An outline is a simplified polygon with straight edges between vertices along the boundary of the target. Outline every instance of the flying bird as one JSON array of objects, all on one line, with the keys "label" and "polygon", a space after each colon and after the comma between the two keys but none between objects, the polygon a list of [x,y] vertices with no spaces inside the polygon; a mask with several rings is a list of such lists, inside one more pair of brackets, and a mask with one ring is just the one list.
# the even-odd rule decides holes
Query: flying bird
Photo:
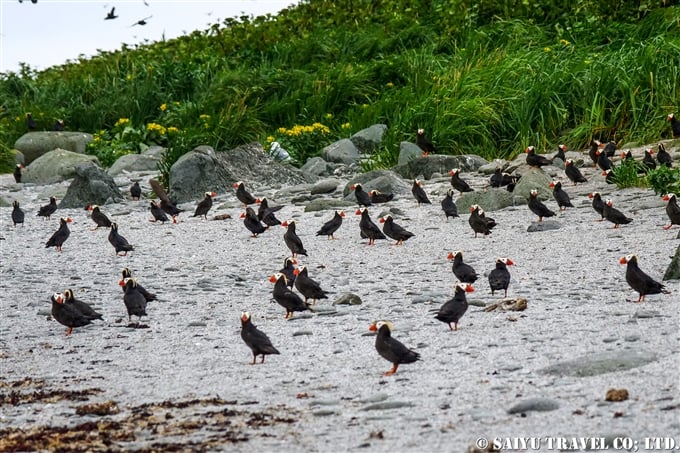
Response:
[{"label": "flying bird", "polygon": [[112,7],[110,11],[108,12],[106,18],[105,16],[104,20],[110,20],[115,19],[118,17],[115,13],[115,7]]},{"label": "flying bird", "polygon": [[138,25],[143,26],[147,24],[147,20],[153,17],[154,16],[149,16],[147,17],[146,17],[137,21],[130,26],[131,27]]}]

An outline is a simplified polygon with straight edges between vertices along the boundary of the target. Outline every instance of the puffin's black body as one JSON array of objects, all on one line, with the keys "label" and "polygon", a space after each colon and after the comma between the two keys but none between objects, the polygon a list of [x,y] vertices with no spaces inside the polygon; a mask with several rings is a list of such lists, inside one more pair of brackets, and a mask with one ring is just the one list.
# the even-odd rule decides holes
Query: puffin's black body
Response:
[{"label": "puffin's black body", "polygon": [[24,211],[20,208],[19,203],[17,200],[13,201],[13,210],[11,215],[14,226],[18,224],[24,224],[25,215]]},{"label": "puffin's black body", "polygon": [[462,193],[467,192],[472,192],[473,190],[466,181],[460,178],[460,169],[453,169],[448,173],[451,177],[450,183],[453,189],[457,190]]},{"label": "puffin's black body", "polygon": [[627,161],[634,162],[634,158],[631,150],[626,150],[628,151],[622,152],[621,157],[622,161]]},{"label": "puffin's black body", "polygon": [[608,184],[615,184],[615,180],[616,176],[613,171],[614,170],[610,169],[603,172],[602,171],[602,176],[605,176],[605,182]]},{"label": "puffin's black body", "polygon": [[530,146],[526,148],[525,153],[527,154],[526,159],[526,163],[531,166],[535,167],[539,167],[539,168],[543,166],[552,165],[552,159],[549,159],[535,153],[535,146]]},{"label": "puffin's black body", "polygon": [[496,168],[496,169],[490,178],[490,183],[491,187],[501,187],[508,186],[508,191],[512,192],[514,188],[515,183],[517,182],[518,178],[508,173],[502,172],[500,168]]},{"label": "puffin's black body", "polygon": [[382,193],[377,190],[371,190],[369,193],[371,202],[375,204],[385,203],[390,201],[394,199],[394,194],[390,193]]},{"label": "puffin's black body", "polygon": [[416,145],[425,153],[436,153],[436,148],[432,143],[425,135],[424,129],[418,129],[416,139]]},{"label": "puffin's black body", "polygon": [[428,197],[426,193],[422,187],[422,182],[417,179],[415,179],[412,186],[412,193],[417,201],[418,207],[421,204],[432,204]]},{"label": "puffin's black body", "polygon": [[21,164],[16,164],[15,168],[13,172],[13,176],[15,180],[16,183],[21,183],[22,179],[22,171],[23,165]]},{"label": "puffin's black body", "polygon": [[260,234],[264,232],[269,227],[262,224],[257,217],[257,215],[253,209],[247,206],[245,214],[241,214],[241,216],[244,220],[243,222],[246,228],[252,233],[252,237],[256,237]]},{"label": "puffin's black body", "polygon": [[310,299],[312,299],[312,305],[315,305],[318,299],[328,299],[327,292],[320,287],[320,284],[308,276],[308,271],[306,266],[301,266],[295,270],[296,278],[294,283],[295,287],[305,298],[305,304]]},{"label": "puffin's black body", "polygon": [[468,221],[475,234],[476,239],[478,232],[486,236],[490,234],[492,229],[497,225],[494,219],[486,216],[484,211],[477,205],[473,205],[469,207],[471,213]]},{"label": "puffin's black body", "polygon": [[606,157],[610,158],[614,156],[616,152],[616,143],[612,141],[608,141],[604,146],[602,151],[605,153]]},{"label": "puffin's black body", "polygon": [[122,252],[122,256],[126,256],[128,251],[134,251],[134,247],[128,243],[127,239],[118,233],[118,226],[115,222],[111,224],[111,229],[109,233],[108,239],[111,244],[114,248],[117,256]]},{"label": "puffin's black body", "polygon": [[514,265],[513,261],[507,258],[498,258],[494,269],[489,273],[488,278],[493,297],[495,291],[504,290],[504,297],[507,297],[507,291],[510,282],[511,276],[507,268],[508,265]]},{"label": "puffin's black body", "polygon": [[343,211],[335,211],[334,217],[322,225],[322,226],[316,234],[317,236],[326,235],[330,239],[334,239],[334,233],[339,229],[342,224],[343,218],[345,215]]},{"label": "puffin's black body", "polygon": [[667,152],[663,143],[659,143],[658,148],[657,159],[660,165],[664,165],[668,167],[668,168],[672,168],[672,160],[671,155]]},{"label": "puffin's black body", "polygon": [[158,206],[154,201],[150,201],[150,211],[154,219],[155,220],[149,220],[153,222],[159,221],[163,223],[170,220],[169,219],[165,211]]},{"label": "puffin's black body", "polygon": [[680,138],[680,123],[673,113],[672,113],[667,116],[667,121],[669,121],[671,125],[671,129],[673,137],[674,138]]},{"label": "puffin's black body", "polygon": [[389,376],[395,374],[400,364],[405,364],[412,363],[420,359],[420,354],[408,348],[400,342],[391,336],[391,323],[384,321],[379,321],[370,325],[369,330],[377,332],[375,347],[380,356],[392,363],[393,368],[382,375]]},{"label": "puffin's black body", "polygon": [[594,166],[597,166],[598,154],[599,149],[601,144],[602,143],[597,140],[593,139],[590,143],[589,156],[593,162]]},{"label": "puffin's black body", "polygon": [[101,211],[98,205],[90,205],[87,210],[91,211],[91,219],[95,222],[96,226],[94,229],[98,229],[99,227],[103,227],[110,228],[112,223],[108,217],[103,213]]},{"label": "puffin's black body", "polygon": [[568,207],[574,207],[570,200],[568,193],[562,189],[561,182],[555,181],[550,183],[550,187],[553,188],[553,196],[557,203],[560,210],[564,210]]},{"label": "puffin's black body", "polygon": [[612,165],[611,161],[604,151],[605,150],[598,150],[597,159],[597,166],[603,171],[609,170],[612,169]]},{"label": "puffin's black body", "polygon": [[97,312],[88,304],[80,300],[75,298],[73,291],[70,289],[66,289],[62,294],[64,298],[64,303],[72,306],[79,311],[86,317],[91,320],[97,320],[95,319],[103,320],[102,314]]},{"label": "puffin's black body", "polygon": [[296,279],[296,275],[295,271],[296,269],[294,265],[298,263],[293,257],[288,257],[284,259],[284,263],[283,267],[278,271],[286,277],[286,282],[288,287],[292,288]]},{"label": "puffin's black body", "polygon": [[664,290],[665,286],[659,282],[656,281],[640,269],[638,265],[638,259],[636,255],[629,255],[620,259],[620,264],[627,264],[626,275],[626,280],[632,289],[639,293],[639,298],[637,302],[645,301],[645,296],[651,294],[659,294],[666,291]]},{"label": "puffin's black body", "polygon": [[452,268],[452,272],[461,283],[468,283],[472,284],[477,280],[479,276],[476,272],[473,267],[463,262],[463,256],[461,251],[456,251],[448,254],[448,259],[453,261]]},{"label": "puffin's black body", "polygon": [[294,312],[300,312],[308,310],[312,311],[308,304],[303,301],[299,296],[288,288],[285,275],[278,273],[270,277],[270,281],[274,283],[273,297],[277,303],[286,309],[286,313],[285,318],[288,319],[293,317]]},{"label": "puffin's black body", "polygon": [[242,202],[245,206],[252,204],[259,203],[259,200],[256,198],[246,190],[243,182],[237,182],[232,185],[236,190],[236,196],[238,200]]},{"label": "puffin's black body", "polygon": [[413,232],[408,231],[399,225],[395,223],[390,214],[380,219],[380,223],[383,223],[383,233],[387,236],[397,241],[394,245],[403,245],[403,242],[414,236]]},{"label": "puffin's black body", "polygon": [[167,199],[160,199],[160,208],[172,217],[173,217],[173,223],[177,223],[175,218],[184,210],[179,209],[171,200]]},{"label": "puffin's black body", "polygon": [[70,236],[70,231],[68,227],[68,223],[72,220],[69,218],[60,218],[60,226],[58,230],[50,237],[46,244],[46,248],[52,247],[56,247],[57,251],[60,252],[62,251],[62,247],[64,243]]},{"label": "puffin's black body", "polygon": [[468,309],[468,304],[466,296],[466,292],[473,292],[473,287],[469,284],[464,283],[460,284],[456,284],[455,287],[454,297],[443,304],[434,318],[449,325],[449,330],[457,331],[459,321]]},{"label": "puffin's black body", "polygon": [[270,207],[266,197],[261,199],[258,210],[258,219],[267,225],[270,226],[280,225],[281,223],[276,217],[274,213],[278,211],[284,207],[282,206],[278,206]]},{"label": "puffin's black body", "polygon": [[609,199],[605,201],[603,211],[603,217],[610,222],[614,223],[614,228],[618,228],[622,224],[626,224],[630,223],[634,220],[626,216],[620,211],[613,207],[613,201]]},{"label": "puffin's black body", "polygon": [[[147,302],[157,300],[157,294],[148,292],[135,278],[136,286],[137,290],[142,294]],[[122,279],[119,281],[119,285],[125,290],[124,286],[126,279],[129,279],[133,277],[130,269],[125,267],[122,271]]]},{"label": "puffin's black body", "polygon": [[58,322],[68,328],[65,335],[67,336],[72,333],[73,328],[80,327],[91,324],[92,320],[79,311],[75,306],[66,304],[63,294],[54,294],[51,298],[52,305],[51,312],[52,317]]},{"label": "puffin's black body", "polygon": [[447,222],[449,217],[459,217],[458,210],[456,205],[453,199],[453,189],[448,189],[446,196],[442,199],[441,204],[442,210],[444,211]]},{"label": "puffin's black body", "polygon": [[138,201],[141,197],[141,188],[139,184],[139,182],[135,181],[130,188],[130,193],[132,200]]},{"label": "puffin's black body", "polygon": [[596,221],[600,221],[604,220],[604,216],[603,212],[604,208],[604,202],[601,197],[601,194],[598,192],[593,192],[589,194],[589,198],[593,199],[592,200],[592,206],[595,211],[602,217]]},{"label": "puffin's black body", "polygon": [[255,365],[257,356],[262,355],[260,363],[264,363],[265,355],[276,354],[281,354],[272,344],[269,338],[253,324],[252,325],[250,314],[244,311],[241,315],[241,338],[251,350],[253,354],[253,361],[250,363]]},{"label": "puffin's black body", "polygon": [[644,152],[644,156],[642,160],[643,166],[644,164],[645,169],[650,170],[651,170],[655,169],[657,165],[656,161],[654,157],[654,151],[650,149],[651,150],[645,150]]},{"label": "puffin's black body", "polygon": [[49,220],[52,214],[57,210],[57,206],[56,199],[55,197],[50,197],[50,201],[49,204],[40,207],[37,216],[41,216],[45,217],[46,220]]},{"label": "puffin's black body", "polygon": [[137,281],[133,278],[127,278],[124,282],[124,304],[125,304],[130,322],[133,315],[138,317],[147,316],[146,310],[147,302],[145,298],[138,289]]},{"label": "puffin's black body", "polygon": [[294,259],[298,255],[308,256],[306,251],[300,238],[296,233],[296,224],[294,220],[283,222],[281,225],[287,229],[283,236],[285,244],[291,252]]},{"label": "puffin's black body", "polygon": [[372,205],[372,201],[370,196],[363,188],[361,184],[357,183],[352,185],[352,188],[354,191],[357,202],[361,208],[361,206],[367,207]]},{"label": "puffin's black body", "polygon": [[213,203],[213,198],[217,194],[214,192],[205,192],[204,197],[198,204],[195,209],[193,217],[204,217],[205,220],[207,220],[207,214],[212,207]]},{"label": "puffin's black body", "polygon": [[37,125],[34,119],[33,118],[31,113],[27,113],[26,115],[27,123],[27,127],[29,131],[33,131],[37,129]]},{"label": "puffin's black body", "polygon": [[539,192],[534,188],[530,193],[528,200],[528,206],[531,211],[539,217],[538,222],[542,222],[544,217],[550,217],[555,216],[555,213],[551,210],[537,198]]},{"label": "puffin's black body", "polygon": [[666,230],[670,229],[674,225],[680,225],[680,206],[678,205],[677,198],[675,194],[666,194],[663,198],[663,200],[668,202],[666,208],[666,212],[670,220],[670,224],[663,227]]},{"label": "puffin's black body", "polygon": [[566,145],[562,144],[560,144],[556,153],[556,154],[552,157],[553,162],[556,157],[564,162],[566,162],[566,158],[565,151],[568,149]]},{"label": "puffin's black body", "polygon": [[572,159],[567,159],[565,162],[565,173],[567,176],[575,185],[579,183],[584,183],[588,181],[583,175],[578,167],[577,167]]},{"label": "puffin's black body", "polygon": [[371,220],[367,208],[361,208],[355,212],[357,215],[361,215],[361,219],[359,224],[361,236],[363,238],[368,238],[369,240],[368,245],[374,245],[375,240],[379,240],[386,239],[386,237],[375,223]]}]

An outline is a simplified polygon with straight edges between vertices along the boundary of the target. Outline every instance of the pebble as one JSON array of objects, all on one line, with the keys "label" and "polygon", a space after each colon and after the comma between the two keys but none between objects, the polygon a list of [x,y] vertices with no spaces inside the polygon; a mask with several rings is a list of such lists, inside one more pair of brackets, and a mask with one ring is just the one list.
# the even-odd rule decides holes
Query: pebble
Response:
[{"label": "pebble", "polygon": [[543,412],[557,410],[560,406],[557,401],[551,399],[538,397],[536,398],[532,398],[519,402],[506,411],[508,414],[527,413],[525,412],[538,411]]}]

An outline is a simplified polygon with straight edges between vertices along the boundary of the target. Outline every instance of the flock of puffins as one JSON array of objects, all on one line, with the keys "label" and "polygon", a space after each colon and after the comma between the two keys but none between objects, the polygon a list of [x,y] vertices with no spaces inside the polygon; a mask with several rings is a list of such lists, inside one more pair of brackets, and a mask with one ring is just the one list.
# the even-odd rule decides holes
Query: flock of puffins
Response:
[{"label": "flock of puffins", "polygon": [[[292,255],[284,260],[284,266],[269,278],[274,285],[272,296],[285,310],[285,318],[290,320],[295,312],[312,311],[317,300],[329,297],[319,283],[308,275],[308,270],[303,264],[296,267],[298,255],[308,256],[300,237],[296,234],[295,221],[280,221],[274,214],[284,206],[270,206],[266,198],[259,199],[249,193],[242,181],[233,183],[236,197],[244,206],[243,225],[255,238],[272,226],[279,225],[287,228],[283,238]],[[414,235],[387,215],[379,219],[382,229],[369,217],[368,207],[393,200],[394,195],[373,190],[367,191],[357,182],[351,186],[359,206],[355,213],[361,216],[359,224],[361,237],[371,245],[377,240],[391,238],[399,246]],[[453,251],[447,257],[453,262],[452,271],[458,281],[454,288],[454,296],[442,305],[434,318],[448,325],[450,330],[458,330],[458,323],[469,307],[465,294],[474,291],[473,284],[480,277],[473,267],[464,262],[462,251]],[[67,328],[66,335],[70,335],[74,329],[104,318],[87,303],[77,299],[71,289],[51,295],[53,318]],[[371,324],[369,330],[377,332],[375,346],[378,353],[393,365],[384,375],[396,374],[398,366],[420,360],[420,355],[391,336],[393,326],[390,321],[380,320]],[[146,315],[147,303],[157,299],[156,295],[148,291],[133,277],[130,269],[124,267],[119,283],[123,290],[123,298],[130,324],[134,315],[140,319]],[[669,293],[664,286],[640,269],[636,254],[621,257],[620,263],[627,265],[625,277],[631,288],[639,294],[637,302],[644,301],[647,295]],[[267,354],[280,354],[268,337],[252,323],[250,312],[241,312],[241,338],[252,351],[252,365],[260,355],[262,364]],[[557,152],[551,159],[538,154],[532,145],[526,149],[526,164],[538,168],[549,165],[558,157],[564,162],[566,177],[575,185],[587,181],[573,160],[565,157],[566,146],[560,144]],[[118,232],[118,225],[110,220],[97,205],[89,205],[88,209],[96,228],[110,228],[108,239],[117,255],[124,256],[135,248]],[[150,183],[160,202],[150,201],[149,209],[154,222],[176,222],[183,211],[176,206],[158,182],[152,179]],[[588,153],[593,165],[600,168],[607,179],[611,178],[614,166],[611,161],[616,152],[616,144],[612,142],[605,144],[593,139]],[[591,192],[592,208],[604,219],[614,224],[614,229],[633,220],[614,207],[611,199],[603,200],[598,192]],[[461,193],[473,191],[457,168],[449,172],[452,187],[440,203],[446,218],[459,216],[453,197],[455,190]],[[508,267],[514,264],[510,258],[497,258],[494,269],[487,274],[492,295],[501,290],[506,298],[511,277]],[[471,205],[468,222],[475,235],[489,235],[497,224],[479,205]],[[672,159],[663,144],[659,144],[655,159],[654,150],[647,150],[639,166],[641,172],[661,165],[672,167]],[[46,248],[53,247],[60,252],[70,235],[70,217],[61,218],[59,229],[46,241]],[[538,217],[538,221],[557,215],[537,197],[538,191],[533,189],[528,199],[528,208]],[[521,176],[503,173],[499,167],[489,179],[490,187],[504,187],[511,192]],[[344,211],[336,211],[333,217],[322,225],[315,235],[333,239],[345,216]],[[680,224],[680,208],[675,194],[663,195],[669,222],[664,229]],[[557,180],[549,184],[560,211],[573,206],[567,193]],[[207,192],[196,206],[193,217],[207,217],[217,193]],[[421,181],[415,178],[412,185],[412,193],[418,205],[431,203]],[[425,158],[437,150],[420,128],[415,139]],[[49,203],[40,207],[37,215],[49,220],[58,208],[56,197],[51,197]],[[11,215],[14,226],[24,223],[25,215],[18,202],[14,201]],[[668,116],[674,138],[680,137],[680,123],[672,114]],[[135,181],[130,188],[131,199],[139,201],[142,193],[139,183]],[[23,165],[18,164],[14,172],[16,182],[21,183]],[[622,159],[634,159],[629,151],[620,155]],[[250,205],[258,205],[257,213]]]}]

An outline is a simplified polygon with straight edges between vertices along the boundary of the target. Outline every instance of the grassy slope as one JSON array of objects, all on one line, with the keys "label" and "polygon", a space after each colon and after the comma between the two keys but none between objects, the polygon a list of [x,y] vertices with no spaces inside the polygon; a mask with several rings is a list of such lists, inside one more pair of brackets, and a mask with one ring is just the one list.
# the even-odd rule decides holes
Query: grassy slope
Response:
[{"label": "grassy slope", "polygon": [[[667,134],[665,116],[680,107],[680,7],[663,7],[645,11],[632,1],[628,10],[616,9],[620,2],[577,0],[566,6],[543,6],[511,0],[498,0],[490,7],[460,0],[423,1],[312,0],[274,17],[230,19],[203,32],[161,43],[102,54],[96,57],[34,73],[28,67],[20,74],[2,74],[0,92],[6,109],[0,118],[0,155],[25,131],[24,111],[32,111],[42,127],[49,129],[55,118],[64,118],[69,129],[91,132],[112,131],[105,139],[112,141],[118,118],[129,118],[139,132],[149,123],[177,127],[182,133],[175,154],[180,154],[200,142],[223,148],[272,136],[290,146],[302,158],[321,149],[326,143],[380,121],[391,126],[379,155],[386,165],[395,161],[400,140],[413,140],[417,127],[425,127],[441,151],[449,153],[475,152],[488,158],[513,155],[529,144],[551,148],[561,141],[578,148],[594,137],[606,140],[651,142]],[[305,140],[305,133],[287,136],[277,129],[316,122],[329,126],[331,133]],[[173,137],[163,136],[158,142],[173,146]],[[147,132],[136,140],[155,141]]]}]

